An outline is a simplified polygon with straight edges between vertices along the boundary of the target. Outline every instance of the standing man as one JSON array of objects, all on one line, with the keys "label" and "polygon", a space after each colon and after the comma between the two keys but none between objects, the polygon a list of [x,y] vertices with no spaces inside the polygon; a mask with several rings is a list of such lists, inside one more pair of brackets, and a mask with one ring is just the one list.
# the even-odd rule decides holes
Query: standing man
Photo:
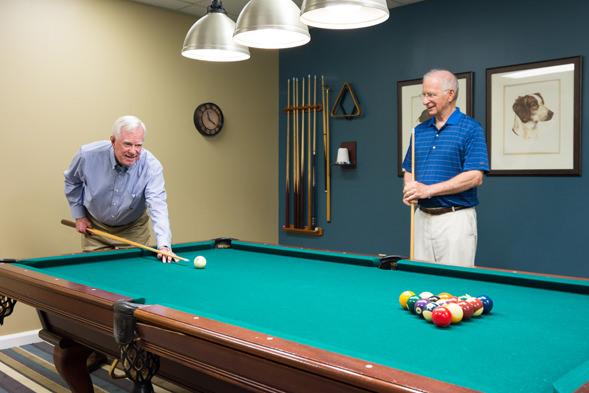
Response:
[{"label": "standing man", "polygon": [[475,206],[479,204],[476,188],[482,184],[484,173],[489,171],[487,148],[483,129],[479,123],[463,113],[455,106],[458,95],[458,80],[450,71],[433,69],[423,76],[423,103],[431,118],[418,125],[415,129],[415,164],[416,180],[412,180],[411,167],[411,153],[407,154],[403,163],[404,177],[403,202],[408,205],[418,203],[415,215],[415,258],[419,260],[470,267],[474,266],[477,242],[477,226]]},{"label": "standing man", "polygon": [[[150,217],[159,250],[171,251],[171,236],[162,166],[152,153],[143,148],[146,127],[140,119],[134,116],[121,116],[113,125],[110,141],[99,141],[82,146],[65,172],[65,194],[78,231],[83,234],[87,234],[86,228],[95,228],[146,245],[151,241],[148,223]],[[82,236],[82,248],[85,252],[128,247],[128,245],[97,237]],[[171,262],[172,258],[158,253],[157,257],[164,262]]]}]

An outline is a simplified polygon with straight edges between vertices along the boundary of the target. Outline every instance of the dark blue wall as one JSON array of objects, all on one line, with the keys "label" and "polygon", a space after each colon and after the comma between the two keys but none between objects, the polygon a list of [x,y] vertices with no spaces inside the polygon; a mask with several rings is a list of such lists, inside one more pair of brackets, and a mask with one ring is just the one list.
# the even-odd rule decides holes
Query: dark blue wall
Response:
[{"label": "dark blue wall", "polygon": [[[408,254],[409,234],[409,210],[401,201],[402,178],[397,177],[397,108],[396,85],[399,80],[417,79],[431,68],[447,68],[456,72],[474,71],[474,98],[475,118],[485,125],[485,72],[487,68],[581,55],[584,61],[583,74],[587,75],[589,48],[589,3],[585,0],[538,1],[508,0],[483,1],[463,0],[427,0],[413,5],[392,9],[390,19],[385,23],[371,28],[346,31],[311,30],[312,42],[305,47],[280,51],[281,108],[286,105],[286,81],[288,77],[310,74],[326,74],[335,96],[345,80],[351,83],[364,112],[363,118],[351,121],[332,119],[332,149],[334,153],[340,142],[354,140],[358,142],[358,165],[356,169],[332,168],[332,224],[325,223],[322,150],[318,151],[319,225],[325,229],[325,235],[319,238],[303,237],[280,232],[279,242],[283,244],[371,253],[387,253]],[[584,248],[589,242],[587,226],[589,215],[589,185],[587,160],[582,160],[582,177],[487,177],[479,193],[479,241],[477,265],[589,277],[589,259]],[[285,116],[280,121],[280,196],[284,195]],[[582,128],[586,129],[589,114],[587,89],[582,89]],[[589,138],[582,138],[582,153],[589,151]],[[284,219],[283,206],[284,200],[280,197],[280,224]]]}]

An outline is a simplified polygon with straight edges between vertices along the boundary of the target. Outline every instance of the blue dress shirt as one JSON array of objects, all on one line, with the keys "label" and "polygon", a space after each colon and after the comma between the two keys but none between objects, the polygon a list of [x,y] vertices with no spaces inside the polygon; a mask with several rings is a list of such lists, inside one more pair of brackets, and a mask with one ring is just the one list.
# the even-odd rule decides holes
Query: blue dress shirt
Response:
[{"label": "blue dress shirt", "polygon": [[[416,181],[428,185],[446,181],[465,171],[478,170],[488,173],[489,167],[486,141],[482,127],[477,121],[466,115],[456,108],[442,128],[438,130],[433,117],[418,125],[415,129],[415,164]],[[435,196],[430,199],[423,199],[419,201],[419,205],[425,207],[441,207],[464,206],[469,207],[478,205],[476,186],[474,188],[452,195]],[[411,172],[411,144],[402,166],[406,172]]]},{"label": "blue dress shirt", "polygon": [[169,223],[166,192],[164,187],[163,166],[149,150],[143,149],[137,162],[129,167],[118,165],[114,155],[114,150],[110,141],[99,141],[82,146],[73,159],[68,169],[64,172],[65,182],[65,193],[73,218],[85,217],[88,213],[100,222],[110,226],[119,226],[131,223],[141,217],[147,208],[156,238],[158,248],[171,245],[171,232]]}]

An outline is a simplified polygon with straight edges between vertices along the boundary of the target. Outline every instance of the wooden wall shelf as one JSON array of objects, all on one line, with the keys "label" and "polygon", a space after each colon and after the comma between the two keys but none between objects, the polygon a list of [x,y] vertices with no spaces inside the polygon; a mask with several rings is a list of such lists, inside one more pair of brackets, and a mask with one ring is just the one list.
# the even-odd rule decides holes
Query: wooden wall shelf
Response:
[{"label": "wooden wall shelf", "polygon": [[320,237],[318,236],[323,236],[323,229],[319,227],[313,228],[309,227],[301,228],[295,228],[294,226],[290,225],[288,226],[282,226],[282,230],[285,232],[295,234],[306,235],[315,236]]}]

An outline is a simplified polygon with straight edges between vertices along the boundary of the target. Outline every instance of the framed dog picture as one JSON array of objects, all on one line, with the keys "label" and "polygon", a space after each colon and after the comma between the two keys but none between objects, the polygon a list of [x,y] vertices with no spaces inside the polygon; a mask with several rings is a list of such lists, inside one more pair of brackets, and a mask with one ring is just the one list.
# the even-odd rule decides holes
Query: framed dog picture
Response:
[{"label": "framed dog picture", "polygon": [[581,108],[580,104],[581,84],[581,57],[568,58],[486,69],[487,100],[486,105],[486,126],[490,163],[490,175],[580,175],[580,130]]},{"label": "framed dog picture", "polygon": [[[404,159],[410,143],[412,129],[422,122],[429,119],[429,117],[422,102],[422,79],[412,79],[414,80],[397,81],[397,172],[398,176],[403,176],[402,163]],[[473,72],[455,73],[458,80],[458,90],[457,106],[463,112],[473,117],[473,90],[472,86],[473,76]]]}]

